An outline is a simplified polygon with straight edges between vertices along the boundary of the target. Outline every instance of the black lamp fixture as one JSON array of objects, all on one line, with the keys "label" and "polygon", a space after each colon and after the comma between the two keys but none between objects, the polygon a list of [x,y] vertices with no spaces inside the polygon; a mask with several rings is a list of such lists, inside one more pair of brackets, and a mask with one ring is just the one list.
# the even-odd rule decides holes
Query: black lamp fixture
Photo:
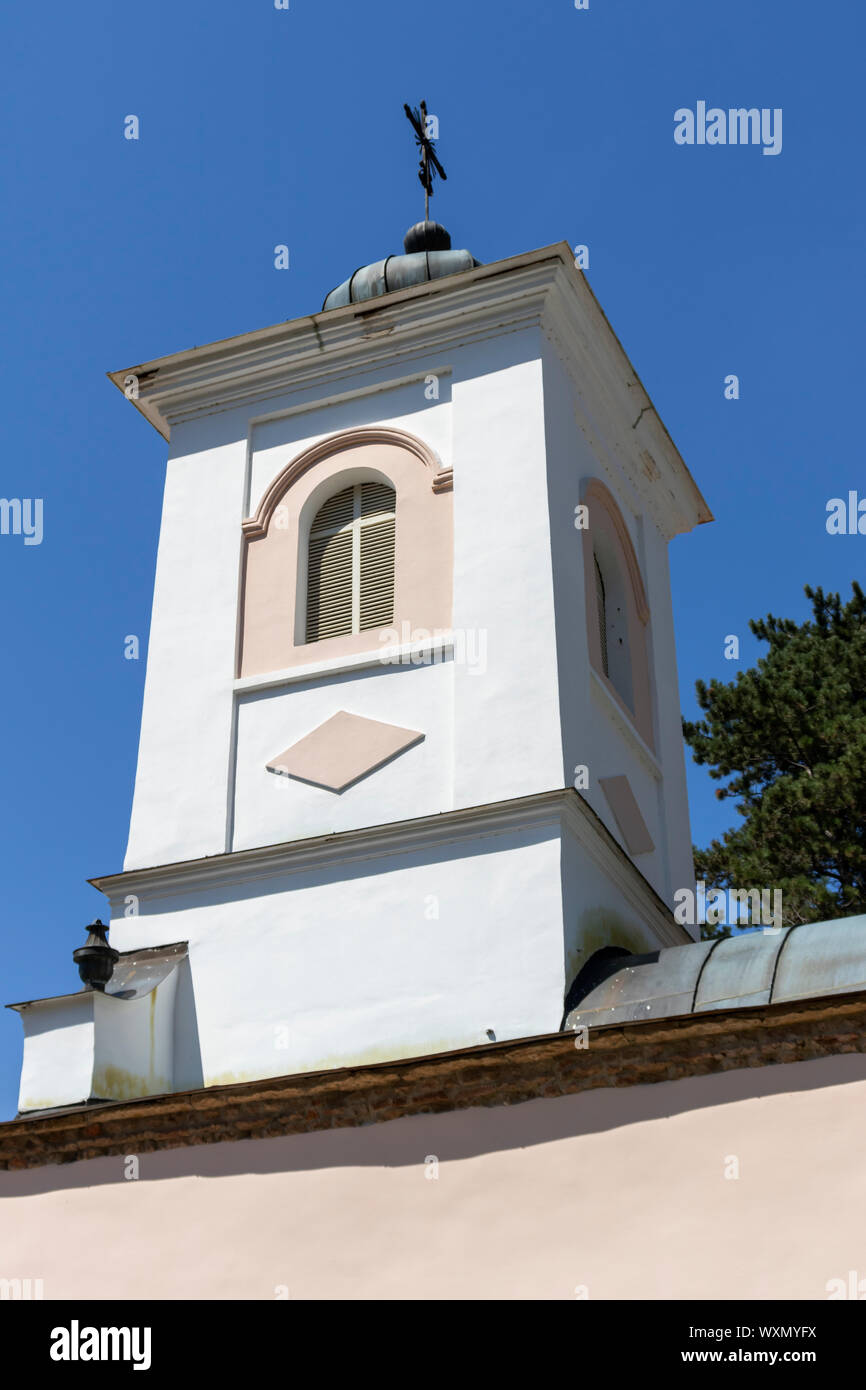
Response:
[{"label": "black lamp fixture", "polygon": [[85,944],[73,951],[73,959],[78,967],[80,977],[86,988],[104,992],[106,985],[111,978],[116,963],[119,959],[119,953],[108,944],[106,934],[109,928],[97,918],[88,928],[89,933]]}]

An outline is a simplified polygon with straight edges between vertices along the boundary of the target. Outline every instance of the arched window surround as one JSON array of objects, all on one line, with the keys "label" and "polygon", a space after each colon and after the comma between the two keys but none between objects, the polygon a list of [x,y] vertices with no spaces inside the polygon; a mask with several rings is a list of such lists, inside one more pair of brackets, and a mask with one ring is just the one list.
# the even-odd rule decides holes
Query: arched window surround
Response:
[{"label": "arched window surround", "polygon": [[[452,619],[453,538],[451,476],[424,442],[405,431],[383,427],[343,431],[327,437],[289,460],[270,483],[254,515],[242,522],[243,550],[238,676],[251,676],[384,648],[384,633],[402,632],[407,623],[412,631],[449,630]],[[323,502],[349,484],[368,480],[386,483],[396,491],[395,616],[386,629],[374,628],[308,643],[306,639],[306,571],[311,523]]]},{"label": "arched window surround", "polygon": [[[650,613],[640,569],[631,539],[617,503],[604,483],[594,478],[585,483],[582,500],[589,510],[589,526],[582,532],[588,645],[591,665],[607,690],[634,726],[650,749],[654,748],[648,633]],[[626,693],[626,698],[604,669],[597,602],[596,556],[599,551],[607,556],[608,574],[604,576],[604,561],[601,565],[606,591],[618,589],[623,601],[627,639],[627,673],[619,674],[619,684]],[[614,658],[608,637],[609,670],[613,671]],[[610,574],[611,562],[615,565],[616,576]],[[610,607],[609,592],[606,597]]]}]

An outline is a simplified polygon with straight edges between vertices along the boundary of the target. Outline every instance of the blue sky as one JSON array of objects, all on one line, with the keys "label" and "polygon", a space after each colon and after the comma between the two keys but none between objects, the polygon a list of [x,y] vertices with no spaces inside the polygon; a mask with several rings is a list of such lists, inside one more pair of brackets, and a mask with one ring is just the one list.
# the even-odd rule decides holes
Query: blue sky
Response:
[{"label": "blue sky", "polygon": [[[590,246],[589,281],[718,519],[670,546],[683,711],[694,714],[694,679],[734,675],[722,652],[727,633],[741,636],[741,666],[758,654],[746,622],[769,611],[803,619],[805,582],[845,591],[862,572],[863,538],[826,535],[826,500],[866,485],[861,450],[863,279],[862,12],[840,0],[733,0],[712,7],[689,0],[594,0],[581,12],[568,0],[437,0],[435,7],[388,0],[295,0],[282,12],[269,0],[154,0],[145,8],[93,0],[81,7],[51,1],[5,8],[0,20],[3,327],[2,496],[44,499],[43,544],[0,535],[3,668],[3,913],[0,1002],[42,996],[78,987],[70,953],[105,902],[85,880],[122,867],[134,771],[145,663],[123,660],[124,636],[148,632],[166,446],[105,378],[105,371],[318,310],[325,293],[360,264],[400,249],[402,232],[423,210],[411,137],[400,108],[424,97],[441,122],[440,153],[449,175],[432,205],[458,245],[487,262],[564,239]],[[783,152],[772,158],[756,147],[675,146],[674,111],[697,104],[783,109]],[[689,764],[693,836],[701,845],[736,819],[703,770]],[[0,1118],[15,1111],[20,1054],[19,1019],[0,1011]],[[290,246],[291,270],[274,270],[273,246]],[[740,376],[740,400],[723,399],[726,374]],[[140,140],[122,138],[126,115],[140,116]]]}]

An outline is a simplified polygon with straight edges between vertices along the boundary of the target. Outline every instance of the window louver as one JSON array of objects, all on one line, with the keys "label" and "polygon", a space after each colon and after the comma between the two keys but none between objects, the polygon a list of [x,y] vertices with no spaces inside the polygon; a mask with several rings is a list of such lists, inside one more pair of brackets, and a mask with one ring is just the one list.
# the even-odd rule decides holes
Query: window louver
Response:
[{"label": "window louver", "polygon": [[332,529],[340,529],[351,523],[354,517],[354,488],[349,487],[334,496],[324,503],[317,514],[313,524],[313,532]]},{"label": "window louver", "polygon": [[605,675],[609,676],[607,645],[607,624],[605,591],[603,579],[597,558],[594,556],[597,608],[600,641],[601,647],[602,669]]},{"label": "window louver", "polygon": [[360,581],[360,631],[389,624],[393,619],[395,536],[395,522],[393,517],[361,528]]},{"label": "window louver", "polygon": [[361,485],[361,517],[366,518],[381,514],[393,516],[395,505],[395,491],[386,485],[375,483],[366,483]]},{"label": "window louver", "polygon": [[395,537],[395,491],[384,483],[361,483],[345,489],[324,503],[314,519],[309,542],[307,587],[306,640],[311,642],[382,626],[393,621]]},{"label": "window louver", "polygon": [[352,632],[352,534],[350,529],[342,532],[321,537],[310,537],[307,615],[307,641],[313,641]]}]

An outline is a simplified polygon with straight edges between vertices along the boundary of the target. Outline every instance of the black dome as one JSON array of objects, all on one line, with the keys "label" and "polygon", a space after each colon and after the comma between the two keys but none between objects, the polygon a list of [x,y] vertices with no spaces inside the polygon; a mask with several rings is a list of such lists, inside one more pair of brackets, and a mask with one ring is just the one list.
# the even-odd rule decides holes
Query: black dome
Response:
[{"label": "black dome", "polygon": [[404,237],[404,249],[407,255],[424,251],[447,251],[451,249],[451,237],[447,230],[439,223],[432,221],[420,221],[409,228]]}]

